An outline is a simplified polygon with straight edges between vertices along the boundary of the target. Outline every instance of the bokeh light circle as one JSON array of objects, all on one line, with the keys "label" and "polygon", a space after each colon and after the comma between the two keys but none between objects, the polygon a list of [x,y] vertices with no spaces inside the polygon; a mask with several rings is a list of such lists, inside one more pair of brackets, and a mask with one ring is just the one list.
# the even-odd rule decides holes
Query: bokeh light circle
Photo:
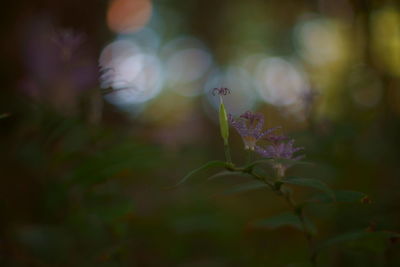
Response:
[{"label": "bokeh light circle", "polygon": [[191,48],[179,51],[171,55],[167,62],[167,69],[169,80],[173,83],[186,83],[191,82],[200,78],[207,70],[211,64],[211,57],[209,53],[203,50],[195,48]]},{"label": "bokeh light circle", "polygon": [[204,44],[204,43],[196,38],[189,36],[180,36],[180,37],[173,39],[164,45],[161,50],[161,57],[165,60],[166,72],[166,82],[168,88],[183,96],[192,97],[200,95],[207,75],[211,68],[213,61],[211,54]]},{"label": "bokeh light circle", "polygon": [[140,54],[125,60],[122,64],[123,67],[129,69],[129,65],[136,69],[134,75],[130,76],[130,80],[126,80],[126,82],[117,83],[112,93],[106,95],[106,99],[117,106],[122,105],[139,104],[147,101],[156,96],[160,92],[162,83],[162,70],[158,58],[153,55],[144,54]]},{"label": "bokeh light circle", "polygon": [[299,53],[307,63],[317,66],[323,66],[342,61],[347,57],[348,45],[346,42],[346,36],[342,24],[335,20],[320,18],[314,18],[302,22],[297,25],[295,29],[295,33],[296,45]]},{"label": "bokeh light circle", "polygon": [[156,96],[161,90],[163,82],[163,72],[161,63],[157,56],[147,52],[143,52],[141,48],[133,42],[128,40],[117,40],[104,48],[101,54],[99,62],[103,71],[102,80],[102,88],[112,87],[113,91],[106,95],[106,99],[110,102],[118,106],[123,105],[136,104],[145,102]]},{"label": "bokeh light circle", "polygon": [[303,72],[294,64],[282,58],[273,57],[271,58],[266,58],[260,62],[257,68],[255,76],[257,83],[257,90],[264,101],[277,106],[286,106],[295,103],[296,101],[300,101],[301,97],[309,90],[309,85]]},{"label": "bokeh light circle", "polygon": [[116,33],[127,34],[135,32],[145,26],[151,17],[152,11],[152,3],[148,0],[112,0],[109,6],[107,13],[107,23],[109,28]]}]

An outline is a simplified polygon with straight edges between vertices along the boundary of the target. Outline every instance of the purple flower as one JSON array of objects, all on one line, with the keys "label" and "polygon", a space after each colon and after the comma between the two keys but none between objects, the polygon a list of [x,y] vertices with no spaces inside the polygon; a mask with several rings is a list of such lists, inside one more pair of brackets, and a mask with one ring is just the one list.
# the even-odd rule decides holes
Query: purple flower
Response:
[{"label": "purple flower", "polygon": [[[259,147],[261,146],[256,146],[255,150],[264,157],[274,159],[281,159],[298,160],[304,157],[304,155],[294,156],[295,153],[303,149],[303,147],[294,147],[294,140],[290,140],[286,142],[285,141],[289,138],[285,137],[287,136],[270,134],[265,138],[272,143],[265,148]],[[284,177],[286,169],[293,165],[290,163],[284,163],[277,161],[273,161],[272,164],[273,168],[276,169],[278,177]]]},{"label": "purple flower", "polygon": [[263,131],[264,120],[264,116],[260,113],[254,113],[250,111],[247,111],[235,120],[230,113],[228,116],[229,124],[234,127],[241,136],[243,140],[246,149],[254,150],[256,146],[257,141],[261,139],[266,136],[270,135],[277,128],[273,128]]},{"label": "purple flower", "polygon": [[[287,136],[283,135],[278,135],[272,132],[271,132],[265,136],[264,139],[273,144],[277,144],[283,141],[285,141],[289,139]],[[278,128],[282,128],[280,127],[275,127],[274,130]]]},{"label": "purple flower", "polygon": [[[301,147],[295,147],[293,146],[294,142],[294,140],[289,140],[291,141],[285,142],[277,141],[268,146],[264,149],[258,146],[256,147],[256,151],[261,155],[264,157],[276,159],[291,159],[296,160],[301,158],[303,156],[300,156],[294,157],[294,153],[304,149]],[[274,136],[275,140],[276,140],[283,138],[287,139],[286,138],[285,136]]]}]

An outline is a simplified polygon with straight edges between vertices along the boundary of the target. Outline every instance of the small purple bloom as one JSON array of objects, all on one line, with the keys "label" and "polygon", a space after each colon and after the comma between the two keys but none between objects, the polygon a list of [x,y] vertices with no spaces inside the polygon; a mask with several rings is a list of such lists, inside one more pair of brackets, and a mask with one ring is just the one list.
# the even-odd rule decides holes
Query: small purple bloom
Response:
[{"label": "small purple bloom", "polygon": [[228,119],[230,124],[234,127],[241,136],[243,140],[246,149],[254,150],[256,146],[257,141],[261,139],[266,136],[270,135],[277,128],[273,128],[263,131],[264,121],[264,116],[260,113],[254,113],[250,111],[247,111],[235,120],[230,113],[228,116]]},{"label": "small purple bloom", "polygon": [[[277,135],[273,133],[271,133],[267,135],[263,138],[266,140],[274,144],[276,144],[280,142],[288,140],[288,137],[284,135]],[[281,127],[277,127],[274,129],[276,129]]]},{"label": "small purple bloom", "polygon": [[[286,142],[282,142],[288,139],[287,136],[270,134],[266,139],[270,141],[272,144],[267,146],[265,149],[256,145],[255,151],[264,157],[274,159],[281,159],[298,160],[304,157],[304,155],[294,156],[294,153],[304,149],[303,147],[294,147],[294,140],[290,140]],[[287,168],[291,167],[291,164],[280,163],[280,161],[271,163],[276,170],[279,177],[283,177]]]},{"label": "small purple bloom", "polygon": [[222,88],[214,88],[212,91],[212,93],[215,97],[215,95],[224,96],[228,94],[230,94],[230,90],[228,88],[224,88],[220,87]]},{"label": "small purple bloom", "polygon": [[[294,153],[304,149],[301,147],[293,147],[294,141],[295,140],[291,140],[287,142],[286,143],[282,142],[276,142],[271,145],[269,145],[264,149],[258,146],[256,148],[257,152],[264,157],[276,159],[291,159],[296,160],[303,156],[293,157]],[[281,137],[282,136],[277,136],[277,138]]]}]

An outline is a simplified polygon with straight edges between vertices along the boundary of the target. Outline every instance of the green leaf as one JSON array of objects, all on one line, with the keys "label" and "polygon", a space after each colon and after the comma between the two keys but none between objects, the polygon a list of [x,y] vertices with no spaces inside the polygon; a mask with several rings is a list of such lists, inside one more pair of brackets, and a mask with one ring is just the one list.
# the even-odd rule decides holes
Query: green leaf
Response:
[{"label": "green leaf", "polygon": [[[278,228],[287,226],[292,227],[301,231],[303,231],[302,224],[299,218],[294,214],[289,212],[287,212],[280,214],[257,222],[253,225],[260,227],[265,227],[271,229],[276,229]],[[305,224],[307,228],[307,229],[310,233],[315,234],[316,232],[316,228],[314,224],[309,220],[306,217],[305,222]]]},{"label": "green leaf", "polygon": [[288,184],[303,186],[313,188],[322,191],[329,196],[334,200],[335,200],[335,195],[333,191],[324,183],[321,181],[315,179],[311,179],[295,177],[288,177],[283,179],[282,178],[281,182]]},{"label": "green leaf", "polygon": [[218,167],[218,166],[222,167],[226,165],[226,163],[221,161],[211,161],[194,170],[190,172],[177,183],[174,187],[178,186],[185,182],[191,177],[197,173],[204,170],[208,169],[212,167]]},{"label": "green leaf", "polygon": [[253,167],[259,164],[267,163],[271,163],[271,159],[260,159],[262,160],[257,160],[243,167],[246,169],[252,168]]},{"label": "green leaf", "polygon": [[333,199],[325,194],[318,194],[313,196],[308,202],[315,203],[323,203],[344,202],[361,202],[363,198],[367,197],[367,195],[361,192],[354,191],[340,190],[337,190],[333,191],[334,195],[335,195],[335,199]]},{"label": "green leaf", "polygon": [[364,237],[369,233],[364,230],[360,231],[357,231],[351,232],[336,236],[321,243],[316,247],[316,251],[320,251],[327,248],[332,246],[335,245],[351,241],[356,240],[360,238]]},{"label": "green leaf", "polygon": [[279,159],[274,159],[274,161],[275,161],[282,164],[291,166],[298,165],[314,165],[314,163],[312,162],[310,162],[298,160],[289,159],[281,158]]},{"label": "green leaf", "polygon": [[259,221],[254,224],[256,226],[262,227],[266,227],[270,229],[274,229],[285,226],[290,226],[297,229],[302,230],[301,223],[297,216],[296,216],[292,213],[286,212],[288,213],[284,213],[265,219]]},{"label": "green leaf", "polygon": [[[365,230],[357,230],[359,231],[354,231],[346,233],[339,235],[320,243],[316,248],[317,252],[328,248],[337,245],[342,245],[346,243],[348,244],[351,243],[357,245],[363,246],[368,245],[372,250],[376,249],[380,242],[385,246],[387,240],[394,237],[399,238],[400,234],[391,232],[385,231],[370,232]],[[371,248],[371,243],[373,244]]]},{"label": "green leaf", "polygon": [[209,177],[208,180],[212,180],[216,178],[227,176],[248,176],[248,174],[243,173],[239,172],[227,171],[222,171],[220,172],[215,174]]},{"label": "green leaf", "polygon": [[265,188],[268,189],[268,186],[265,184],[257,181],[253,181],[251,182],[250,182],[243,183],[236,185],[229,189],[224,191],[224,192],[221,194],[226,195],[241,193]]}]

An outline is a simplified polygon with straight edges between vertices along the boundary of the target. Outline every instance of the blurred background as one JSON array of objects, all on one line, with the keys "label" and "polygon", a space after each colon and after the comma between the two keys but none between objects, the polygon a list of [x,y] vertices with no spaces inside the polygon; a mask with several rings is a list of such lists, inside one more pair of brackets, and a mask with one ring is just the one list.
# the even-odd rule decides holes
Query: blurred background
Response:
[{"label": "blurred background", "polygon": [[[397,0],[274,0],[230,1],[192,0],[105,0],[97,1],[58,0],[2,1],[3,14],[0,18],[3,40],[0,44],[2,85],[0,103],[0,266],[303,266],[307,266],[307,250],[302,233],[286,226],[275,230],[255,226],[254,222],[289,210],[283,200],[266,191],[259,190],[240,194],[225,195],[223,191],[247,179],[231,176],[207,182],[206,176],[216,170],[205,171],[177,189],[167,189],[190,171],[210,160],[224,159],[223,145],[217,123],[217,99],[209,93],[213,87],[228,87],[232,93],[225,98],[228,111],[236,116],[247,110],[256,110],[266,115],[265,127],[282,126],[284,133],[296,139],[296,144],[305,147],[306,160],[316,164],[292,168],[289,173],[322,180],[333,188],[360,191],[368,195],[371,203],[314,204],[307,207],[306,212],[318,228],[317,242],[345,233],[363,229],[398,232],[400,226],[400,8]],[[321,266],[400,266],[398,239],[353,240],[321,251],[318,260]],[[245,158],[240,137],[232,130],[231,139],[233,158],[237,164],[244,164]],[[308,199],[314,192],[306,190],[295,190],[297,200]]]}]

